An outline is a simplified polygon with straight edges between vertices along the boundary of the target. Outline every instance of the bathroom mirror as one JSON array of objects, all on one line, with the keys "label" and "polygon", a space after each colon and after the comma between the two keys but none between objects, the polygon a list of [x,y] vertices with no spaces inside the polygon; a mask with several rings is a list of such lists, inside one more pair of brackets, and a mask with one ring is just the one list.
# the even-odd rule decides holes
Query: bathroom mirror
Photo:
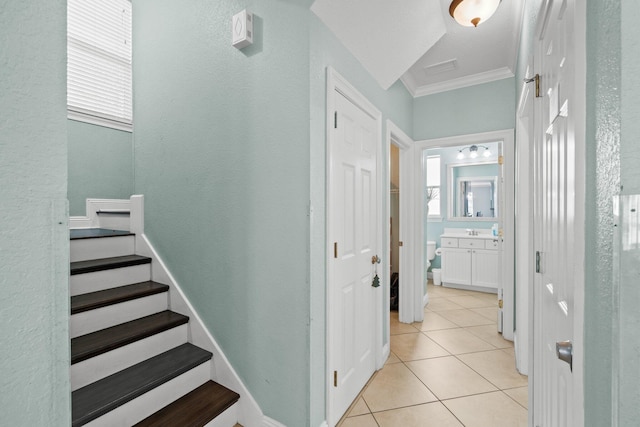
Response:
[{"label": "bathroom mirror", "polygon": [[477,221],[494,221],[499,216],[498,207],[498,165],[495,161],[490,163],[461,164],[448,165],[448,178],[449,220]]}]

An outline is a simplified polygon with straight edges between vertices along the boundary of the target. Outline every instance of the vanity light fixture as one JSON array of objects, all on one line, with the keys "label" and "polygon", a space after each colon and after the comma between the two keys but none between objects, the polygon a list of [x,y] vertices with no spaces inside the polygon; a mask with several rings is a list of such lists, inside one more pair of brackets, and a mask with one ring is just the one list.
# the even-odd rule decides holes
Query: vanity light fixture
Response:
[{"label": "vanity light fixture", "polygon": [[466,147],[464,147],[458,151],[457,159],[463,159],[465,156],[463,152],[465,150],[469,150],[469,157],[473,159],[477,158],[479,154],[479,148],[483,148],[482,156],[487,158],[491,156],[491,153],[489,147],[481,145],[474,145],[476,144]]},{"label": "vanity light fixture", "polygon": [[450,15],[462,26],[475,27],[489,19],[495,12],[502,0],[452,0],[449,10]]}]

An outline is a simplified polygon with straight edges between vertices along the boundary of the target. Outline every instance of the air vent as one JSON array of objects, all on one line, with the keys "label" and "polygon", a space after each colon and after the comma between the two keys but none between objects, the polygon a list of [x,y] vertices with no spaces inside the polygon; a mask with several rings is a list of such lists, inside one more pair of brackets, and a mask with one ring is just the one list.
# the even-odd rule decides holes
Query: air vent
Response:
[{"label": "air vent", "polygon": [[426,75],[430,76],[456,70],[458,67],[457,63],[457,59],[452,59],[450,60],[430,65],[423,68]]}]

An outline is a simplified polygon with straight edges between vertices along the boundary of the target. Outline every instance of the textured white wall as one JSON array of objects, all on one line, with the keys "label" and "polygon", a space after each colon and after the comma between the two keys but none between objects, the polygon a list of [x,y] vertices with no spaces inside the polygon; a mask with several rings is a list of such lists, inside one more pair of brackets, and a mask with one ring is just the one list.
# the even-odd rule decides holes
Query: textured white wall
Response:
[{"label": "textured white wall", "polygon": [[66,190],[67,186],[66,101],[66,2],[62,0],[34,0],[27,2],[0,0],[0,148],[0,402],[1,424],[9,426],[64,426],[70,424],[69,350],[68,325],[68,242]]}]

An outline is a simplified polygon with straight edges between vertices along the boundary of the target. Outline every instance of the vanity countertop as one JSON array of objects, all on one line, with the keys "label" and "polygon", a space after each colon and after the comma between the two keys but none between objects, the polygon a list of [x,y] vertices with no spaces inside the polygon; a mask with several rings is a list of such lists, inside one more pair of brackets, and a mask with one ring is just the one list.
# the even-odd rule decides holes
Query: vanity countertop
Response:
[{"label": "vanity countertop", "polygon": [[477,239],[498,239],[498,236],[493,236],[492,234],[488,233],[480,233],[477,235],[469,235],[469,234],[465,232],[461,232],[455,233],[446,232],[439,237],[444,238],[454,238]]}]

